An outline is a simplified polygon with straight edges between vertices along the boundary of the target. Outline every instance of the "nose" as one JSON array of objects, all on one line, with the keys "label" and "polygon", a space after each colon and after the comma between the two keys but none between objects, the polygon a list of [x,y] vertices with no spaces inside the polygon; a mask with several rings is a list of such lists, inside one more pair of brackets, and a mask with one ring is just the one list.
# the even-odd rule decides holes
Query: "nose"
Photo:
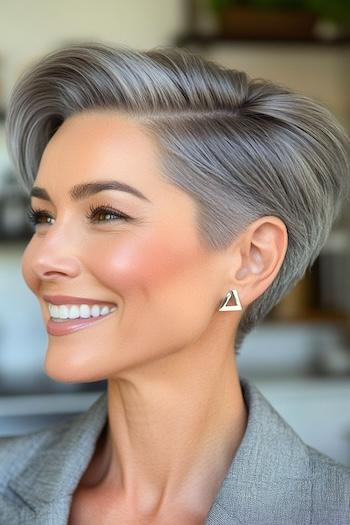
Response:
[{"label": "nose", "polygon": [[76,277],[79,273],[79,267],[77,262],[68,257],[47,257],[43,256],[34,261],[32,266],[33,270],[42,281],[50,281],[57,280],[63,277]]},{"label": "nose", "polygon": [[78,249],[81,243],[78,240],[73,231],[67,232],[67,228],[57,228],[54,224],[45,234],[32,238],[24,252],[23,257],[23,264],[25,260],[32,270],[41,281],[51,281],[69,277],[70,278],[76,277],[81,271],[81,263],[79,258]]}]

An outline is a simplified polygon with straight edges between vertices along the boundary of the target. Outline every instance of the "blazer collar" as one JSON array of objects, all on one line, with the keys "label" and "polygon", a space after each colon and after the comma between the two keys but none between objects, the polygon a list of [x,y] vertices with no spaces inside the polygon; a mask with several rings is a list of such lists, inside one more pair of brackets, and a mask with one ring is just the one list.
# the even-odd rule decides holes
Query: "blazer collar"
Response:
[{"label": "blazer collar", "polygon": [[[45,525],[49,523],[65,524],[67,521],[59,521],[64,515],[67,520],[69,511],[69,505],[72,495],[93,455],[98,438],[107,420],[107,394],[105,390],[88,410],[58,427],[54,433],[48,428],[43,430],[47,433],[47,440],[42,443],[39,451],[35,453],[25,468],[14,477],[9,483],[9,487],[26,503],[27,507],[23,508],[21,516],[23,523],[35,523],[29,520],[29,514],[33,520],[33,511],[36,517],[35,524]],[[52,521],[52,517],[57,517],[57,521]]]},{"label": "blazer collar", "polygon": [[208,515],[205,525],[237,524],[268,523],[291,523],[301,525],[309,525],[311,518],[311,502],[312,480],[307,446],[258,389],[247,379],[240,377],[240,382],[244,398],[249,412],[247,425],[245,433]]},{"label": "blazer collar", "polygon": [[[240,377],[242,391],[248,411],[248,419],[245,433],[207,517],[205,525],[228,524],[235,518],[239,524],[269,523],[268,517],[275,514],[278,507],[282,523],[290,520],[301,525],[308,523],[309,510],[311,506],[311,481],[309,473],[309,458],[306,445],[257,388],[247,379]],[[42,522],[39,518],[35,523],[44,525],[55,512],[67,520],[71,497],[93,455],[98,438],[107,420],[107,393],[105,390],[90,408],[72,421],[63,423],[64,431],[60,430],[54,434],[49,432],[47,445],[42,446],[23,470],[8,483],[10,487],[38,517],[42,515]]]}]

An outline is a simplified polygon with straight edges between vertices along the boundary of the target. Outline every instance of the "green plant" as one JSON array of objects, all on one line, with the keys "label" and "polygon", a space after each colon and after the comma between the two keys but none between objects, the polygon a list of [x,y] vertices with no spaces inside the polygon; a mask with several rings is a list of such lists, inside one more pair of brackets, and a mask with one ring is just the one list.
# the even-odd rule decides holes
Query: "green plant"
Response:
[{"label": "green plant", "polygon": [[343,25],[350,25],[350,0],[207,0],[210,8],[218,15],[224,8],[234,6],[243,6],[261,8],[281,8],[311,11],[317,14],[320,18],[330,20]]},{"label": "green plant", "polygon": [[349,26],[350,22],[350,4],[349,0],[307,0],[306,3],[310,9],[317,13],[320,17],[334,21],[343,25]]}]

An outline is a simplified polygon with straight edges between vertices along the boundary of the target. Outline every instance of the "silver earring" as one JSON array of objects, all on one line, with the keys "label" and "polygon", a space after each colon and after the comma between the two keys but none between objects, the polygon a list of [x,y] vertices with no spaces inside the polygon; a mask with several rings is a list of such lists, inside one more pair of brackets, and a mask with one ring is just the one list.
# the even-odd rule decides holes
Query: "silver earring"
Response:
[{"label": "silver earring", "polygon": [[[227,293],[225,298],[221,304],[219,310],[220,311],[233,311],[242,310],[242,307],[239,298],[238,293],[236,289],[232,289]],[[236,305],[232,306],[228,306],[228,303],[233,296],[236,302]]]}]

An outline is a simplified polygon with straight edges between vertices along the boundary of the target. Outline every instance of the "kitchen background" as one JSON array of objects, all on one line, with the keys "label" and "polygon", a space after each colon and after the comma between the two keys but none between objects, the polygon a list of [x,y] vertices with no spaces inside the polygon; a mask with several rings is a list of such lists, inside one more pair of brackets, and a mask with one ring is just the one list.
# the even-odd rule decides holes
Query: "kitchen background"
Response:
[{"label": "kitchen background", "polygon": [[[81,0],[62,0],[58,3],[34,0],[29,5],[18,0],[2,1],[0,28],[0,382],[0,435],[14,435],[43,427],[59,419],[69,418],[88,408],[106,386],[104,381],[85,384],[62,384],[49,379],[42,369],[48,339],[35,296],[26,288],[21,273],[21,255],[32,234],[25,218],[27,198],[18,185],[6,151],[4,131],[4,118],[11,89],[22,70],[44,54],[57,47],[85,39],[91,39],[143,49],[159,45],[175,45],[185,47],[228,66],[246,71],[250,76],[267,78],[289,86],[326,104],[350,133],[350,9],[347,1],[328,2],[265,0],[240,2],[213,0],[130,0],[126,2],[107,0],[86,3]],[[312,268],[286,298],[278,304],[265,321],[248,336],[237,359],[240,375],[251,378],[273,405],[306,442],[350,467],[350,212],[348,208],[343,210],[324,248]]]}]

